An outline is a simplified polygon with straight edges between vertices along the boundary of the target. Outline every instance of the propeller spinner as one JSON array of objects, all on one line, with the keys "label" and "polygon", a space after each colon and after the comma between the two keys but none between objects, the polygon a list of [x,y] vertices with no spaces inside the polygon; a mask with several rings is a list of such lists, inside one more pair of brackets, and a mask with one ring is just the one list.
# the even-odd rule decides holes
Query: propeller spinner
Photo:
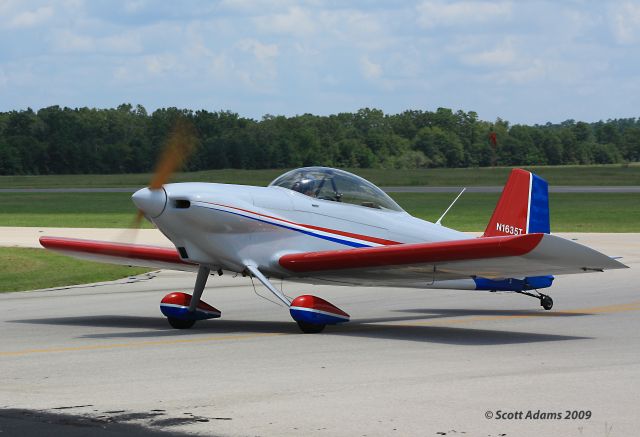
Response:
[{"label": "propeller spinner", "polygon": [[176,121],[158,161],[152,178],[148,188],[141,189],[133,194],[132,199],[138,210],[134,222],[134,227],[139,228],[143,217],[146,216],[152,218],[158,217],[163,211],[168,200],[163,185],[168,182],[173,173],[181,168],[195,149],[197,139],[193,125],[185,118],[179,117]]}]

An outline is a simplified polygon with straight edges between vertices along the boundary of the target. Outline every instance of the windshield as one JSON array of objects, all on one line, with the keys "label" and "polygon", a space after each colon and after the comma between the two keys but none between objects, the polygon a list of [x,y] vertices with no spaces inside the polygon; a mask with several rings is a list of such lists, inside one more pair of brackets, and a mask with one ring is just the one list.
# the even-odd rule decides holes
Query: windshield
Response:
[{"label": "windshield", "polygon": [[324,200],[342,202],[372,208],[399,211],[403,211],[392,199],[376,186],[362,178],[345,171],[322,167],[309,167],[293,170],[275,179],[269,186],[277,186],[293,190],[308,196]]}]

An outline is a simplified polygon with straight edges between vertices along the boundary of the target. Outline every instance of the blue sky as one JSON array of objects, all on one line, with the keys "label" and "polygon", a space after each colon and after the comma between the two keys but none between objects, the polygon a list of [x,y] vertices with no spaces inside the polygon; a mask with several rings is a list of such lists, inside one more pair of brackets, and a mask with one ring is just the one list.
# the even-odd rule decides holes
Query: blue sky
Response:
[{"label": "blue sky", "polygon": [[195,109],[230,110],[259,120],[264,114],[330,114],[374,106],[392,114],[408,109],[433,110],[440,106],[477,112],[485,121],[500,117],[515,123],[559,122],[568,119],[591,121],[602,119],[640,116],[640,1],[458,1],[430,0],[408,1],[290,1],[286,0],[162,1],[71,0],[47,1],[0,0],[0,107],[2,111],[58,105],[65,106],[114,107],[123,102],[143,105],[150,111],[160,107],[174,106]]}]

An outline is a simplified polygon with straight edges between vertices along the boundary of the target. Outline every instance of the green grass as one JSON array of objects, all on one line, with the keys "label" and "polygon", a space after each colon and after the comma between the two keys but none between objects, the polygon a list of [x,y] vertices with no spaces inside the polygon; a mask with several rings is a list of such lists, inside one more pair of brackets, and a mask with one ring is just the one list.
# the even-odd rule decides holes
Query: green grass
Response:
[{"label": "green grass", "polygon": [[[131,195],[127,193],[0,193],[0,226],[80,227],[103,228],[124,228],[132,226],[137,211],[131,200]],[[143,227],[151,227],[150,223],[143,221]]]},{"label": "green grass", "polygon": [[[130,227],[136,211],[127,193],[28,193],[22,194],[0,193],[0,226],[77,227]],[[552,231],[593,232],[640,232],[640,195],[633,193],[551,193],[550,198]],[[499,197],[499,193],[465,193],[451,210],[443,222],[446,226],[466,231],[482,231],[487,223]],[[434,222],[455,197],[455,193],[396,193],[391,196],[412,215]],[[151,227],[145,220],[144,226]]]},{"label": "green grass", "polygon": [[[640,232],[640,194],[630,193],[550,193],[551,228],[553,232]],[[442,222],[445,226],[464,231],[484,231],[499,197],[499,193],[464,193]],[[436,193],[398,193],[391,195],[403,208],[413,215],[431,221],[436,221],[454,198],[456,194]]]},{"label": "green grass", "polygon": [[[353,172],[381,186],[424,185],[427,186],[471,186],[504,185],[511,167],[492,168],[390,170],[374,169],[349,169]],[[640,163],[626,165],[552,166],[536,166],[526,167],[548,180],[551,185],[640,185]],[[151,174],[125,174],[123,175],[63,175],[41,176],[0,176],[0,188],[54,188],[77,187],[145,187],[151,179]],[[263,170],[247,170],[226,169],[174,174],[172,182],[192,181],[232,183],[254,185],[266,185],[287,169]]]},{"label": "green grass", "polygon": [[143,273],[150,270],[145,269],[97,263],[75,259],[40,249],[20,248],[1,248],[0,253],[0,292],[29,290],[64,286],[113,280]]}]

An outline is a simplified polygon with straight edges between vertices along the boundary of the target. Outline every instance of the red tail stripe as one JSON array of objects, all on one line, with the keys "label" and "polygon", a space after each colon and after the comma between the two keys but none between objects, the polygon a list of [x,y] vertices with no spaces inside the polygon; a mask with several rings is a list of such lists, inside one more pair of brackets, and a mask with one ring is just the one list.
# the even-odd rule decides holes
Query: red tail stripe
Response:
[{"label": "red tail stripe", "polygon": [[529,195],[531,180],[531,173],[522,169],[514,169],[512,170],[487,227],[483,235],[485,237],[505,235],[517,235],[527,233],[527,225],[529,205]]}]

